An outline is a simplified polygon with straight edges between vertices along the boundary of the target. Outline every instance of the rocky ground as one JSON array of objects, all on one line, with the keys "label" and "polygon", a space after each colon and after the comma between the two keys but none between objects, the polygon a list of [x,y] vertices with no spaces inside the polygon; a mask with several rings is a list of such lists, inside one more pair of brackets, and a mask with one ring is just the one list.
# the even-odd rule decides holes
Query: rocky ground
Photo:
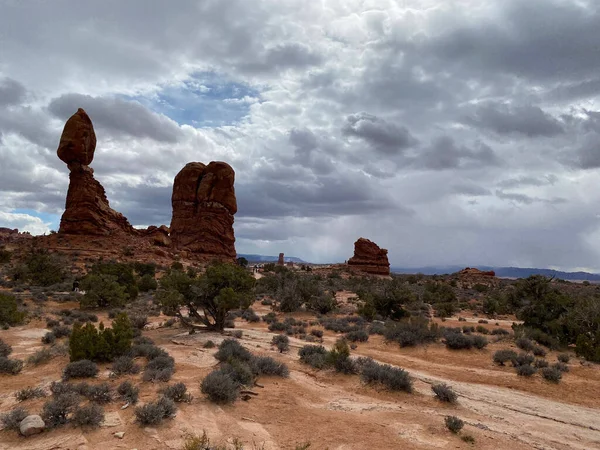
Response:
[{"label": "rocky ground", "polygon": [[[298,362],[297,350],[307,342],[292,338],[290,351],[281,355],[269,344],[273,335],[264,322],[252,323],[237,319],[236,328],[244,331],[241,343],[256,354],[265,354],[285,362],[291,370],[288,379],[261,377],[254,398],[227,406],[212,405],[200,392],[200,382],[217,363],[213,356],[216,350],[202,348],[209,339],[218,344],[224,336],[212,333],[189,334],[181,328],[153,328],[143,332],[176,359],[176,371],[172,382],[184,382],[193,396],[191,403],[179,404],[177,416],[154,427],[140,427],[134,421],[133,407],[122,409],[122,403],[113,402],[105,407],[106,421],[99,429],[87,430],[69,425],[26,438],[11,431],[0,431],[0,449],[181,449],[186,434],[206,432],[214,442],[231,443],[235,437],[245,443],[245,448],[292,449],[303,443],[311,443],[310,449],[350,450],[415,448],[540,449],[600,449],[600,366],[585,364],[573,357],[560,385],[550,384],[537,375],[531,378],[518,377],[511,367],[498,367],[492,363],[492,353],[498,349],[515,346],[511,341],[493,342],[484,350],[449,351],[440,343],[403,350],[396,344],[386,344],[381,336],[372,336],[353,351],[353,355],[366,356],[407,369],[414,379],[415,393],[392,393],[362,384],[359,377],[315,370]],[[27,366],[16,376],[0,375],[0,412],[6,412],[18,404],[13,393],[27,386],[48,386],[59,379],[69,357],[63,356],[37,367]],[[0,338],[13,346],[13,358],[23,359],[43,346],[39,339],[45,332],[45,322],[38,320],[23,326],[0,331]],[[141,387],[140,403],[155,400],[162,383],[142,383],[140,375],[110,379],[108,365],[103,365],[96,382],[107,381],[114,386],[129,378]],[[460,396],[457,405],[442,404],[433,397],[430,385],[442,381],[450,384]],[[446,429],[443,418],[448,415],[459,416],[466,424],[462,434],[472,435],[475,443],[466,443]],[[39,412],[45,399],[32,399],[19,404],[32,412]],[[76,308],[77,304],[47,302],[46,309]],[[336,333],[325,331],[324,346],[331,346],[336,338]],[[270,308],[257,302],[253,307],[260,316],[268,312]],[[297,313],[295,318],[314,319],[309,313]],[[449,318],[446,327],[465,324]],[[152,317],[153,326],[163,321],[166,317]],[[551,351],[546,358],[550,362],[556,361],[556,354]],[[509,330],[511,321],[503,321],[499,325]],[[105,314],[99,314],[100,320],[109,321]],[[467,321],[476,322],[478,318],[468,317]],[[124,431],[122,439],[114,435]]]}]

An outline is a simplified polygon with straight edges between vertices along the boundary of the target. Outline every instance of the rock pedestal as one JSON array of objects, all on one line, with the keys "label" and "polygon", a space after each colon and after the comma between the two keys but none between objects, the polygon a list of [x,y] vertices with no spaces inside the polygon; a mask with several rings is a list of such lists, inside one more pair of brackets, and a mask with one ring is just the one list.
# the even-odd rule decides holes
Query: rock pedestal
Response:
[{"label": "rock pedestal", "polygon": [[354,243],[354,256],[348,260],[348,265],[368,274],[383,275],[390,275],[389,263],[387,255],[387,249],[383,249],[373,242],[367,239],[361,237]]},{"label": "rock pedestal", "polygon": [[93,170],[89,165],[93,160],[96,143],[96,138],[91,120],[84,110],[80,108],[65,124],[57,152],[59,158],[66,163],[70,171],[70,180],[64,213],[61,219],[59,232],[69,234],[96,235],[103,235],[118,231],[134,233],[134,229],[123,215],[113,210],[110,206],[103,187],[93,176]]},{"label": "rock pedestal", "polygon": [[284,266],[284,253],[280,253],[278,259],[277,265],[282,266]]}]

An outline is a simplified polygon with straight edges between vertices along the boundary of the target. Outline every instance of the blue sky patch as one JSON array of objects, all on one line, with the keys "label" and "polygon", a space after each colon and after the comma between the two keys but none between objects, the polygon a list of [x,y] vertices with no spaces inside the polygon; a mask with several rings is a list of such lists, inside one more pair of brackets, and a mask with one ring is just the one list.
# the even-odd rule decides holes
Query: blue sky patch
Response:
[{"label": "blue sky patch", "polygon": [[179,86],[167,86],[153,97],[138,96],[125,98],[131,100],[136,100],[152,110],[165,115],[180,124],[187,124],[198,128],[207,127],[216,127],[236,124],[248,115],[250,105],[258,100],[261,92],[245,84],[234,82],[225,77],[212,72],[202,72],[195,74]]},{"label": "blue sky patch", "polygon": [[48,224],[49,228],[52,230],[58,231],[60,223],[60,215],[46,213],[37,211],[30,209],[15,209],[10,212],[16,214],[26,214],[31,216],[40,218],[45,224]]}]

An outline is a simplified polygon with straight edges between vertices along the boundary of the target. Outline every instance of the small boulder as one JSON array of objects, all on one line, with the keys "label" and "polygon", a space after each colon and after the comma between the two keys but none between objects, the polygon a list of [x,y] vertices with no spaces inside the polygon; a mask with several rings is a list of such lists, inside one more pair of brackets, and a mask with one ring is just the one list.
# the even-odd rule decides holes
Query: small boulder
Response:
[{"label": "small boulder", "polygon": [[24,436],[29,436],[40,433],[45,429],[45,424],[42,418],[38,415],[30,415],[21,421],[19,428],[20,428],[20,433]]}]

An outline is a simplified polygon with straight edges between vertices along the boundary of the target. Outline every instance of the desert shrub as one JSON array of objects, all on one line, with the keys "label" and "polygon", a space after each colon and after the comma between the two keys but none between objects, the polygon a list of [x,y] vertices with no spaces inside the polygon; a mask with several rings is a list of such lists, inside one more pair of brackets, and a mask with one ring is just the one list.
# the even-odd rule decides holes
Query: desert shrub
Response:
[{"label": "desert shrub", "polygon": [[364,342],[368,341],[369,335],[365,330],[355,330],[357,331],[352,331],[345,334],[345,337],[348,341],[353,342]]},{"label": "desert shrub", "polygon": [[253,356],[250,352],[246,349],[237,341],[233,339],[226,339],[219,345],[219,349],[214,356],[218,360],[222,362],[231,360],[236,359],[247,362],[251,360]]},{"label": "desert shrub", "polygon": [[217,345],[211,340],[207,340],[203,345],[203,348],[207,348],[208,349],[213,348]]},{"label": "desert shrub", "polygon": [[128,403],[133,404],[137,403],[139,394],[139,388],[135,387],[130,381],[123,381],[117,388],[117,392],[122,400],[126,401]]},{"label": "desert shrub", "polygon": [[171,327],[177,323],[177,319],[175,318],[171,318],[165,321],[163,326],[166,327]]},{"label": "desert shrub", "polygon": [[112,394],[109,383],[102,383],[98,385],[86,386],[84,392],[80,393],[91,401],[102,404],[109,403],[112,399]]},{"label": "desert shrub", "polygon": [[55,396],[60,396],[66,394],[77,393],[79,389],[75,389],[75,385],[65,382],[51,382],[50,389],[51,393]]},{"label": "desert shrub", "polygon": [[252,323],[258,322],[260,321],[260,317],[250,308],[247,309],[243,311],[242,318],[245,320]]},{"label": "desert shrub", "polygon": [[491,331],[491,332],[492,335],[505,336],[511,335],[509,331],[502,328],[496,328]]},{"label": "desert shrub", "polygon": [[51,350],[46,348],[42,348],[31,355],[27,358],[27,363],[36,366],[45,363],[49,361],[53,358],[54,354]]},{"label": "desert shrub", "polygon": [[516,369],[517,375],[522,376],[529,377],[533,375],[537,372],[537,370],[534,366],[527,364],[523,365],[520,365],[516,367]]},{"label": "desert shrub", "polygon": [[287,366],[283,363],[279,362],[273,358],[266,356],[257,356],[252,361],[252,371],[258,375],[272,375],[284,377],[289,377],[289,370]]},{"label": "desert shrub", "polygon": [[478,349],[482,349],[486,347],[488,345],[488,341],[486,337],[477,335],[475,335],[471,337],[472,342],[474,347]]},{"label": "desert shrub", "polygon": [[41,416],[48,428],[54,428],[67,423],[68,417],[79,402],[79,396],[72,392],[56,396],[50,400],[47,401],[43,406]]},{"label": "desert shrub", "polygon": [[466,334],[469,334],[475,332],[475,330],[476,330],[474,326],[463,326],[462,328],[462,332]]},{"label": "desert shrub", "polygon": [[136,345],[145,345],[143,344],[149,345],[153,345],[155,344],[153,340],[150,338],[146,336],[138,336],[133,339],[133,344]]},{"label": "desert shrub", "polygon": [[215,403],[232,403],[237,399],[239,392],[238,384],[226,373],[221,370],[215,370],[207,375],[201,383],[201,392],[207,396],[209,400]]},{"label": "desert shrub", "polygon": [[262,315],[262,320],[268,324],[273,323],[271,322],[277,321],[277,317],[275,313],[273,312],[269,312],[269,313],[263,316]]},{"label": "desert shrub", "polygon": [[540,368],[545,368],[549,366],[549,362],[544,359],[536,359],[533,364],[535,368],[542,369]]},{"label": "desert shrub", "polygon": [[96,404],[92,403],[85,406],[79,406],[75,408],[72,419],[73,423],[79,426],[98,427],[104,419],[104,411],[102,407]]},{"label": "desert shrub", "polygon": [[171,378],[174,372],[174,367],[166,367],[161,369],[145,369],[142,377],[143,381],[149,382],[150,381],[155,381],[168,382]]},{"label": "desert shrub", "polygon": [[369,335],[377,334],[378,335],[384,335],[386,329],[384,324],[378,322],[374,322],[369,326],[368,331]]},{"label": "desert shrub", "polygon": [[336,309],[338,305],[334,295],[329,292],[321,292],[316,295],[312,295],[306,302],[306,307],[310,310],[320,314],[326,314]]},{"label": "desert shrub", "polygon": [[140,314],[131,314],[133,315],[129,315],[129,319],[133,327],[142,330],[148,322],[148,316]]},{"label": "desert shrub", "polygon": [[532,351],[535,356],[541,357],[545,357],[546,355],[546,350],[540,346],[535,345]]},{"label": "desert shrub", "polygon": [[488,324],[489,322],[487,321],[489,320],[482,319],[478,320],[478,323],[483,324]]},{"label": "desert shrub", "polygon": [[65,325],[60,325],[55,327],[52,330],[52,332],[57,339],[59,339],[63,337],[69,337],[72,333],[72,328]]},{"label": "desert shrub", "polygon": [[12,352],[12,348],[9,344],[5,343],[1,338],[0,340],[0,357],[8,357]]},{"label": "desert shrub", "polygon": [[289,338],[285,335],[277,335],[272,338],[271,344],[276,346],[278,350],[282,353],[289,350]]},{"label": "desert shrub", "polygon": [[517,356],[517,355],[514,351],[506,349],[502,349],[504,350],[499,350],[494,353],[493,357],[493,361],[497,364],[504,366],[506,362],[513,361]]},{"label": "desert shrub", "polygon": [[81,378],[94,377],[98,374],[98,369],[97,364],[89,360],[83,360],[75,361],[68,364],[63,371],[63,380],[69,380],[75,378]]},{"label": "desert shrub", "polygon": [[0,248],[0,264],[4,264],[9,263],[12,257],[12,252],[9,251],[4,248]]},{"label": "desert shrub", "polygon": [[514,367],[517,367],[525,365],[531,365],[534,361],[535,359],[533,355],[530,355],[525,353],[521,353],[511,360],[511,361]]},{"label": "desert shrub", "polygon": [[50,329],[60,325],[60,321],[55,319],[48,319],[46,323],[46,327]]},{"label": "desert shrub", "polygon": [[62,282],[65,278],[64,265],[58,257],[49,253],[47,250],[35,249],[28,253],[23,260],[21,265],[15,268],[13,273],[13,277],[16,281],[25,282],[35,286],[50,286]]},{"label": "desert shrub", "polygon": [[558,361],[566,364],[569,362],[570,358],[568,354],[562,353],[557,356]]},{"label": "desert shrub", "polygon": [[56,342],[56,335],[52,332],[47,332],[41,339],[42,343],[45,344],[52,344]]},{"label": "desert shrub", "polygon": [[243,336],[243,331],[241,330],[237,330],[232,332],[232,336],[237,339],[241,339]]},{"label": "desert shrub", "polygon": [[134,362],[133,358],[129,356],[123,356],[116,358],[113,362],[111,369],[114,374],[119,375],[132,374],[136,374],[140,372],[140,366]]},{"label": "desert shrub", "polygon": [[476,330],[478,333],[485,334],[485,335],[489,334],[489,330],[486,328],[480,325],[479,324],[476,328]]},{"label": "desert shrub", "polygon": [[33,398],[41,398],[46,397],[46,393],[42,388],[38,387],[27,387],[16,392],[15,396],[18,401],[24,401]]},{"label": "desert shrub", "polygon": [[554,367],[547,367],[542,369],[542,374],[543,378],[550,382],[557,383],[561,380],[562,376],[562,375],[561,371]]},{"label": "desert shrub", "polygon": [[23,360],[10,359],[5,357],[0,357],[0,373],[16,375],[22,371],[23,365]]},{"label": "desert shrub", "polygon": [[454,391],[451,386],[446,384],[442,383],[440,384],[436,384],[431,386],[431,388],[437,398],[442,402],[455,403],[457,399],[457,395]]},{"label": "desert shrub", "polygon": [[523,337],[519,337],[521,338],[516,339],[515,343],[519,349],[529,352],[534,350],[535,346],[535,345],[530,339]]},{"label": "desert shrub", "polygon": [[322,338],[323,336],[323,330],[317,329],[311,329],[310,332],[311,335],[316,337],[318,338]]},{"label": "desert shrub", "polygon": [[276,321],[271,321],[268,326],[268,330],[274,332],[278,332],[285,331],[288,327],[288,325],[284,323]]},{"label": "desert shrub", "polygon": [[445,344],[447,348],[455,350],[458,349],[471,349],[473,346],[473,339],[469,336],[457,333],[446,333],[444,337],[445,339]]},{"label": "desert shrub", "polygon": [[370,384],[380,384],[390,390],[397,391],[404,391],[410,393],[412,392],[412,381],[407,371],[402,369],[385,364],[380,364],[373,361],[363,364],[360,370],[360,375],[363,382]]},{"label": "desert shrub", "polygon": [[7,324],[10,326],[14,326],[22,323],[26,316],[26,312],[22,311],[18,309],[17,299],[13,296],[8,294],[0,293],[0,324]]},{"label": "desert shrub", "polygon": [[327,357],[329,364],[333,366],[336,371],[345,374],[353,374],[357,372],[357,368],[352,360],[349,358],[350,354],[350,350],[347,341],[343,338],[337,340],[332,349],[328,352]]},{"label": "desert shrub", "polygon": [[156,280],[153,275],[148,274],[144,274],[141,278],[138,284],[139,291],[142,292],[147,292],[151,290],[155,290],[158,288],[158,284]]},{"label": "desert shrub", "polygon": [[19,425],[29,414],[25,409],[21,407],[17,407],[9,412],[1,415],[0,419],[5,429],[10,430],[19,430]]},{"label": "desert shrub", "polygon": [[252,386],[254,383],[255,375],[252,369],[248,363],[239,360],[233,359],[228,362],[222,364],[220,368],[221,371],[226,374],[239,386]]},{"label": "desert shrub", "polygon": [[133,263],[133,268],[137,274],[141,277],[148,275],[154,277],[154,276],[156,272],[156,264],[154,263],[143,263],[137,261]]},{"label": "desert shrub", "polygon": [[464,426],[464,422],[459,418],[455,416],[446,416],[445,419],[445,424],[446,426],[451,432],[456,434],[459,433]]},{"label": "desert shrub", "polygon": [[409,320],[396,323],[385,327],[384,334],[385,339],[389,341],[395,341],[399,343],[401,347],[414,346],[437,341],[439,337],[439,332],[437,324],[431,323],[426,319],[418,318],[410,318]]},{"label": "desert shrub", "polygon": [[305,359],[312,355],[321,355],[326,356],[328,352],[323,346],[319,345],[304,345],[299,351],[300,361],[305,363],[309,362]]},{"label": "desert shrub", "polygon": [[119,284],[116,276],[105,274],[96,274],[90,273],[81,281],[81,289],[85,291],[85,295],[81,296],[80,304],[82,308],[107,308],[123,307],[130,298],[126,286]]},{"label": "desert shrub", "polygon": [[155,425],[159,423],[164,419],[170,417],[175,413],[176,409],[175,403],[170,399],[163,397],[155,402],[151,402],[135,409],[135,415],[138,422],[142,425]]},{"label": "desert shrub", "polygon": [[168,386],[163,390],[162,389],[162,394],[167,398],[171,399],[175,402],[189,402],[192,400],[192,396],[187,392],[187,388],[183,381],[175,384]]},{"label": "desert shrub", "polygon": [[150,360],[147,365],[145,369],[155,370],[159,370],[169,368],[175,368],[175,363],[174,359],[170,356],[159,356]]},{"label": "desert shrub", "polygon": [[569,368],[567,364],[560,362],[556,362],[558,363],[553,364],[552,367],[558,370],[563,373],[569,372]]},{"label": "desert shrub", "polygon": [[120,314],[112,321],[112,328],[105,328],[102,322],[98,329],[90,323],[83,325],[76,323],[73,328],[69,342],[70,361],[84,360],[85,359],[96,361],[110,361],[117,357],[124,355],[130,351],[133,334],[133,329],[130,320],[126,314]]}]

